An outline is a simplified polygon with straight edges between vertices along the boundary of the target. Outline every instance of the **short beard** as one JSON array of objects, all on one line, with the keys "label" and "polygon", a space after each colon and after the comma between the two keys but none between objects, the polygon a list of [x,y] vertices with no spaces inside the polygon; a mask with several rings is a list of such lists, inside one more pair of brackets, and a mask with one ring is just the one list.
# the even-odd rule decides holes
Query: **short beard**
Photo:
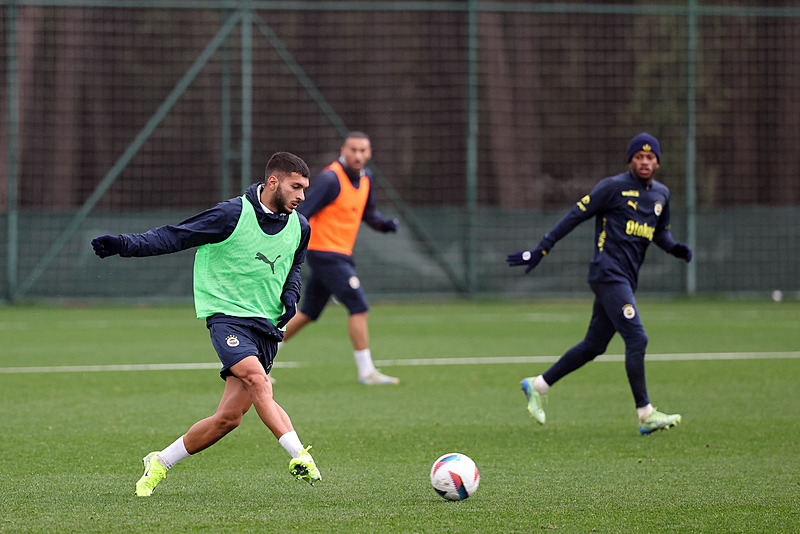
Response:
[{"label": "short beard", "polygon": [[272,197],[272,201],[276,208],[276,213],[283,214],[289,214],[292,212],[286,206],[288,204],[283,194],[279,183]]}]

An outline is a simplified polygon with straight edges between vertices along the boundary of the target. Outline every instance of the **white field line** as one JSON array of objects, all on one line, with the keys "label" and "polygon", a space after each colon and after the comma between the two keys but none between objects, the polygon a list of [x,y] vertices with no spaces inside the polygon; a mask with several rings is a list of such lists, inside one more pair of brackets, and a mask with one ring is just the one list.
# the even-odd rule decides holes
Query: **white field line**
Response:
[{"label": "white field line", "polygon": [[[511,356],[509,357],[481,357],[447,358],[408,359],[398,360],[376,360],[374,364],[384,366],[467,365],[496,364],[549,363],[557,361],[560,356]],[[699,353],[677,354],[646,354],[646,361],[689,361],[712,360],[748,360],[771,359],[800,359],[800,352],[748,352],[744,353]],[[624,355],[602,355],[594,360],[600,362],[624,362]]]},{"label": "white field line", "polygon": [[[147,364],[113,365],[67,366],[16,367],[0,368],[0,374],[50,373],[91,372],[126,371],[158,371],[181,370],[218,370],[222,367],[220,363],[175,363],[173,364]],[[273,367],[278,368],[284,368],[299,367],[305,364],[298,362],[275,362]]]},{"label": "white field line", "polygon": [[[96,365],[86,366],[0,367],[0,374],[52,373],[85,372],[190,370],[216,370],[220,368],[220,363],[175,363],[169,364]],[[394,360],[377,360],[373,363],[382,366],[420,366],[506,364],[551,363],[556,361],[560,356],[510,356],[504,357],[423,358]],[[645,357],[649,361],[693,361],[738,360],[789,359],[800,359],[800,352],[744,352],[742,353],[699,353],[677,354],[649,354]],[[274,364],[274,368],[293,368],[302,367],[309,364],[303,362],[279,361]],[[601,362],[624,362],[624,355],[602,355],[595,360]]]}]

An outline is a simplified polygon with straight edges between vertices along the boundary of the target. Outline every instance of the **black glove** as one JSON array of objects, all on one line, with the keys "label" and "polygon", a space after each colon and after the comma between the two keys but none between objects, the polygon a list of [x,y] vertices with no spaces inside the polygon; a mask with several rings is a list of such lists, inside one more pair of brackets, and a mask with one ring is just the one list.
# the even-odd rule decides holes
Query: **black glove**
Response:
[{"label": "black glove", "polygon": [[691,261],[693,254],[691,249],[685,244],[677,243],[672,248],[669,253],[678,258],[684,259],[687,263]]},{"label": "black glove", "polygon": [[390,220],[384,220],[381,229],[382,232],[387,233],[391,232],[393,233],[397,231],[400,222],[396,219],[392,219]]},{"label": "black glove", "polygon": [[285,312],[277,318],[277,328],[282,329],[297,312],[296,299],[293,294],[287,293],[281,296],[281,300],[285,308]]},{"label": "black glove", "polygon": [[92,240],[91,244],[96,254],[101,258],[106,258],[106,257],[118,254],[122,251],[122,240],[119,236],[103,235]]},{"label": "black glove", "polygon": [[512,253],[507,256],[507,261],[510,267],[524,265],[528,266],[525,271],[525,274],[529,273],[532,269],[536,267],[543,257],[548,252],[538,245],[533,251],[523,251]]}]

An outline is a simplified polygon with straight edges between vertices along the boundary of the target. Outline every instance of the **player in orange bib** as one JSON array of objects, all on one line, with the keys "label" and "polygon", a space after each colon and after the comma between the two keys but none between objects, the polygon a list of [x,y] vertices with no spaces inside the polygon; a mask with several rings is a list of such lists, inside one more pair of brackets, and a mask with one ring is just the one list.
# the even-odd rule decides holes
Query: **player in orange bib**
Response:
[{"label": "player in orange bib", "polygon": [[386,385],[399,383],[399,379],[384,374],[375,368],[370,351],[367,319],[369,307],[365,293],[357,276],[352,253],[361,222],[365,222],[374,230],[385,233],[398,231],[397,219],[385,219],[377,209],[372,192],[372,172],[365,166],[372,156],[370,138],[364,132],[349,132],[345,138],[340,150],[340,157],[323,170],[314,180],[298,210],[309,220],[311,231],[306,263],[311,268],[300,310],[287,325],[284,339],[285,343],[307,324],[318,319],[331,296],[335,296],[349,310],[348,329],[358,370],[358,381],[365,385]]}]

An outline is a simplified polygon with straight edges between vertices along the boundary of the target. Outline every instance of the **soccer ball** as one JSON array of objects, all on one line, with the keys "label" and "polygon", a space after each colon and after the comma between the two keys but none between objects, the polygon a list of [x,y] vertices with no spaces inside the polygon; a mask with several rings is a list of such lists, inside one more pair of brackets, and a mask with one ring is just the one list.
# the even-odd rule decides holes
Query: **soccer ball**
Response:
[{"label": "soccer ball", "polygon": [[431,483],[435,491],[444,498],[452,501],[463,500],[469,497],[477,490],[480,480],[479,471],[473,460],[464,454],[456,453],[448,453],[438,458],[433,464],[430,474]]}]

